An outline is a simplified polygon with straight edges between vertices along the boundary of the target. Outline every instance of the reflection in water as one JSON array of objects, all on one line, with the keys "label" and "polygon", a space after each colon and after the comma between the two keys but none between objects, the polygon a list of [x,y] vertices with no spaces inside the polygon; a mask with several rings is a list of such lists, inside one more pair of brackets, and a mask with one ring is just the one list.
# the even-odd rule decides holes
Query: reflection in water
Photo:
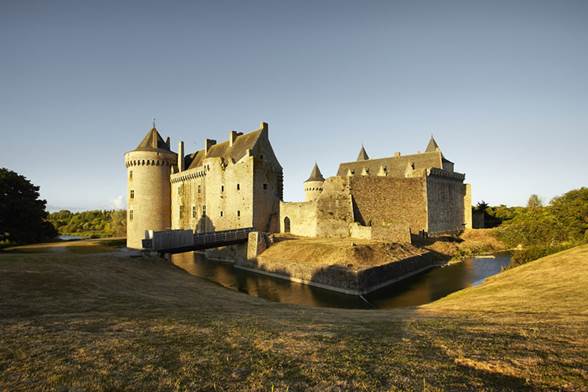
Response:
[{"label": "reflection in water", "polygon": [[203,255],[191,252],[172,255],[172,263],[192,274],[217,283],[228,288],[276,302],[311,305],[316,306],[346,308],[390,308],[421,305],[441,298],[455,291],[480,283],[486,278],[499,272],[510,263],[510,256],[506,254],[497,255],[494,259],[473,258],[441,268],[436,268],[373,292],[366,296],[369,304],[359,297],[337,293],[314,287],[260,275],[234,268],[233,264],[207,260]]}]

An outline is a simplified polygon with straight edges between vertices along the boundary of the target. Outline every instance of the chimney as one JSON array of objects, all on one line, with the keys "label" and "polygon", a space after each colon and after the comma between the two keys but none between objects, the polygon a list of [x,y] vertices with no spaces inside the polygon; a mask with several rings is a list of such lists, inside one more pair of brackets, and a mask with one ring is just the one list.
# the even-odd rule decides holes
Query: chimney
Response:
[{"label": "chimney", "polygon": [[204,142],[204,156],[206,157],[208,154],[209,149],[214,145],[216,144],[216,140],[206,138]]},{"label": "chimney", "polygon": [[184,142],[182,141],[179,142],[178,151],[178,160],[177,164],[178,172],[184,171]]},{"label": "chimney", "polygon": [[242,135],[242,133],[234,131],[230,131],[229,138],[229,143],[231,147],[232,147],[234,143],[238,136]]}]

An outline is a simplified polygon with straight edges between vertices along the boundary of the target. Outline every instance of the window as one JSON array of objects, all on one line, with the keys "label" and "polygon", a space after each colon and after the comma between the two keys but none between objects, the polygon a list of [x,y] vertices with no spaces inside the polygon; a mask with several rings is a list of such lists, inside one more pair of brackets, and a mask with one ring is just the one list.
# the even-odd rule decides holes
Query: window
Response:
[{"label": "window", "polygon": [[237,217],[240,217],[240,210],[238,210],[237,213]]},{"label": "window", "polygon": [[266,190],[268,189],[268,184],[266,183],[263,184],[263,189]]},{"label": "window", "polygon": [[240,184],[237,184],[237,189],[239,192],[240,188]]},{"label": "window", "polygon": [[262,153],[260,156],[260,160],[263,160],[264,159],[264,155]]},{"label": "window", "polygon": [[220,217],[223,217],[223,211],[220,211]]},{"label": "window", "polygon": [[205,216],[206,214],[206,206],[203,206],[203,208],[202,215]]},{"label": "window", "polygon": [[179,209],[179,218],[182,219],[184,214],[184,206],[180,206]]},{"label": "window", "polygon": [[198,193],[201,193],[201,185],[198,185]]},{"label": "window", "polygon": [[133,172],[131,169],[129,172],[129,180],[132,180],[133,178]]},{"label": "window", "polygon": [[195,218],[196,216],[196,206],[192,206],[192,217]]},{"label": "window", "polygon": [[132,221],[133,219],[133,210],[129,210],[129,220]]},{"label": "window", "polygon": [[221,192],[224,192],[224,185],[221,185]]},{"label": "window", "polygon": [[134,199],[134,190],[131,190],[130,193],[130,199]]}]

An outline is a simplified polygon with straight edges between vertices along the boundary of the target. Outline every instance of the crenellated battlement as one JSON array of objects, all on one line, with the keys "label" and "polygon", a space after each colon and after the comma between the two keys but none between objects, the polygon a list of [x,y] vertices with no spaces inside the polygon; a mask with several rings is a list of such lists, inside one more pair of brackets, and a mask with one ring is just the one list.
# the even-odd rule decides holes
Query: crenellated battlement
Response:
[{"label": "crenellated battlement", "polygon": [[138,166],[166,166],[175,167],[175,159],[133,159],[125,161],[125,166],[126,168]]},{"label": "crenellated battlement", "polygon": [[193,169],[185,171],[180,172],[172,175],[169,181],[173,184],[183,182],[188,180],[200,178],[207,176],[207,171],[204,165],[204,169]]}]

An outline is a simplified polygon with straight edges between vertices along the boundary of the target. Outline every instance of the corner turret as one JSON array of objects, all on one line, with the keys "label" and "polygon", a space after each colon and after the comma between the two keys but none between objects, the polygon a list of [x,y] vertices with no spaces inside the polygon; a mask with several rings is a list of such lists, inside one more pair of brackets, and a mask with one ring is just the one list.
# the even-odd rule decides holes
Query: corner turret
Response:
[{"label": "corner turret", "polygon": [[145,136],[135,149],[126,153],[124,157],[127,174],[128,191],[127,196],[127,247],[135,249],[141,249],[146,230],[163,230],[171,228],[171,199],[170,174],[177,166],[177,154],[171,151],[169,138],[165,141],[154,126]]},{"label": "corner turret", "polygon": [[369,157],[365,150],[364,146],[362,144],[360,151],[358,155],[357,161],[362,161],[369,160]]},{"label": "corner turret", "polygon": [[431,152],[440,151],[440,148],[433,136],[431,134],[431,137],[425,151],[427,152]]},{"label": "corner turret", "polygon": [[323,184],[325,180],[316,162],[308,179],[304,183],[305,201],[311,201],[316,200],[321,193],[323,189]]}]

